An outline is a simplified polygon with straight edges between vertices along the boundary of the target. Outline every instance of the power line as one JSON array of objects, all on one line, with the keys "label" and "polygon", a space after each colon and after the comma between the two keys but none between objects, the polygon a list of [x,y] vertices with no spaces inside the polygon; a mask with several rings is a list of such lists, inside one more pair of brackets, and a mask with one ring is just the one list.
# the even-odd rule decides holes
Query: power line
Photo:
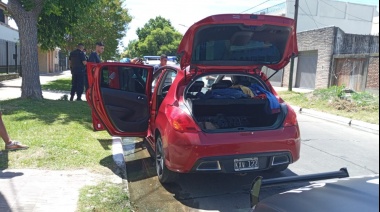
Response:
[{"label": "power line", "polygon": [[316,23],[317,28],[319,28],[319,25],[318,27],[317,23],[323,26],[328,26],[325,24],[321,23],[317,21],[316,21],[312,15],[307,13],[303,8],[299,6],[300,10],[303,11],[304,14],[312,19],[313,19],[314,23]]},{"label": "power line", "polygon": [[312,13],[311,12],[310,8],[307,2],[308,1],[305,1],[309,12],[311,16],[310,16],[317,27],[318,29],[319,27],[316,22],[314,18]]},{"label": "power line", "polygon": [[343,13],[351,16],[361,20],[364,21],[368,22],[368,20],[363,19],[359,17],[355,16],[351,14],[347,13],[347,11],[344,11],[328,3],[323,0],[319,0],[330,6],[334,8],[339,11],[343,12]]},{"label": "power line", "polygon": [[272,0],[268,0],[260,4],[250,8],[246,10],[241,12],[242,13],[244,13],[255,8],[264,4]]}]

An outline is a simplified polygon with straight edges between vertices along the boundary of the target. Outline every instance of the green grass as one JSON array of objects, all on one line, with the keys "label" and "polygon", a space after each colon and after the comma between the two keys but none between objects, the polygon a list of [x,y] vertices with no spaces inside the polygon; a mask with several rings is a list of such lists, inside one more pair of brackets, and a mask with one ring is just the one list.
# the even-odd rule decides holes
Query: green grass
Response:
[{"label": "green grass", "polygon": [[[0,108],[3,112],[3,118],[9,133],[12,139],[20,141],[29,146],[28,150],[9,152],[4,150],[4,146],[0,145],[0,169],[33,168],[40,169],[63,170],[86,169],[96,173],[109,174],[116,170],[116,166],[112,158],[112,138],[106,131],[94,132],[92,128],[91,110],[86,102],[75,102],[51,100],[44,100],[40,101],[15,99],[0,102]],[[103,182],[95,186],[87,186],[81,189],[79,198],[77,211],[132,211],[128,196],[123,185],[107,182]],[[71,87],[71,78],[61,79],[42,85],[42,89],[47,90],[70,91]]]},{"label": "green grass", "polygon": [[[30,100],[13,99],[13,100],[2,101],[0,105],[3,110],[3,118],[9,133],[12,139],[20,141],[31,148],[25,151],[8,152],[4,151],[0,156],[0,169],[9,168],[28,168],[51,169],[59,170],[72,169],[105,170],[110,169],[113,163],[111,149],[112,139],[107,132],[94,132],[92,129],[92,122],[90,109],[86,102],[75,102],[51,100],[44,100],[40,101]],[[0,150],[4,150],[3,145],[0,145]]]},{"label": "green grass", "polygon": [[129,199],[125,189],[120,185],[107,182],[103,182],[95,186],[87,186],[81,189],[79,197],[78,210],[85,212],[101,212],[106,211],[125,212],[132,211],[129,203]]},{"label": "green grass", "polygon": [[[112,137],[105,131],[97,132],[93,132],[92,125],[91,112],[86,102],[74,102],[54,100],[40,100],[42,101],[30,100],[14,99],[0,102],[0,108],[3,112],[3,119],[8,132],[12,139],[20,141],[29,146],[29,149],[20,151],[4,151],[4,145],[0,145],[0,169],[32,168],[37,169],[60,170],[73,170],[84,169],[107,176],[116,171],[116,166],[112,158]],[[78,205],[79,211],[131,211],[128,206],[130,205],[127,194],[123,189],[122,185],[105,182],[94,187],[86,187],[81,190]]]},{"label": "green grass", "polygon": [[42,89],[45,90],[49,90],[66,91],[70,91],[71,89],[71,78],[62,78],[64,79],[59,79],[55,81],[49,82],[46,84],[42,85]]},{"label": "green grass", "polygon": [[353,93],[350,101],[341,98],[344,94],[341,92],[343,91],[341,87],[332,87],[327,89],[318,89],[311,93],[301,93],[286,91],[279,91],[278,94],[287,102],[292,105],[324,112],[370,123],[375,124],[379,124],[379,97],[378,97],[366,92],[360,93]]}]

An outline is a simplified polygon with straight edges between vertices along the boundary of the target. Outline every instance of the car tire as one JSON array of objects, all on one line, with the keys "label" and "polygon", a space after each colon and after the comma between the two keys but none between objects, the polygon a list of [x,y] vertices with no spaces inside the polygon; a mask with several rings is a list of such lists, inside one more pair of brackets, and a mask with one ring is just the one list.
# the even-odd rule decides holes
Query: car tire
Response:
[{"label": "car tire", "polygon": [[282,165],[274,166],[267,171],[271,173],[276,173],[284,171],[288,168],[289,164],[284,164]]},{"label": "car tire", "polygon": [[165,157],[163,145],[161,137],[159,136],[156,141],[155,161],[156,170],[159,181],[163,184],[170,183],[174,182],[178,176],[178,173],[176,173],[168,169],[165,164]]}]

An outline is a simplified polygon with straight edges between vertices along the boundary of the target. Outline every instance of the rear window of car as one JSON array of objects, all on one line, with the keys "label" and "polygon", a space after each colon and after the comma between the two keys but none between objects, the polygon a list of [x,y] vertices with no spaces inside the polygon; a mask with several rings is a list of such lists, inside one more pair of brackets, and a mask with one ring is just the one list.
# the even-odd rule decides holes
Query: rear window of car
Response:
[{"label": "rear window of car", "polygon": [[284,27],[264,25],[259,27],[234,24],[235,25],[217,25],[204,27],[197,32],[195,43],[193,50],[192,64],[226,65],[235,65],[270,64],[275,64],[281,61],[283,55],[285,50],[287,41],[290,34],[290,29]]}]

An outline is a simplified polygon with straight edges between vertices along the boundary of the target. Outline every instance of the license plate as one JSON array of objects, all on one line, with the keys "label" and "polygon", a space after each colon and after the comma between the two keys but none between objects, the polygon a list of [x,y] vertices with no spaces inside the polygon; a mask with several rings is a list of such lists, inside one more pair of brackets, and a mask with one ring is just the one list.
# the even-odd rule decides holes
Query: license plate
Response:
[{"label": "license plate", "polygon": [[254,158],[250,158],[234,159],[234,170],[237,171],[241,171],[252,170],[259,169],[259,167],[258,158],[256,157]]}]

